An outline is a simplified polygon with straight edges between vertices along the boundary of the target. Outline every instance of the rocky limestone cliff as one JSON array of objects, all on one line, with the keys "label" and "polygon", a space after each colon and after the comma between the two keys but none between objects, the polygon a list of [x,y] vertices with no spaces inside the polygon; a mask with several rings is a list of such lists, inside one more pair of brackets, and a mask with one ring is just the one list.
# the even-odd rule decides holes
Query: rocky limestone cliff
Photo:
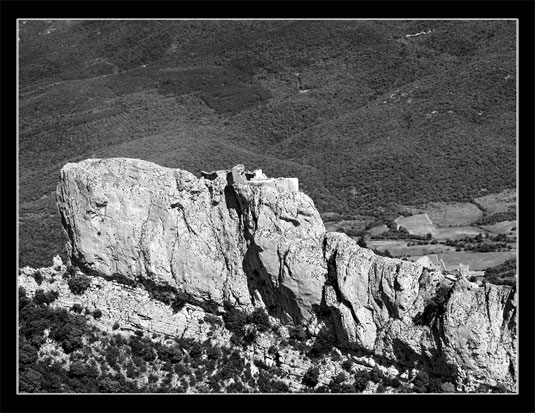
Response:
[{"label": "rocky limestone cliff", "polygon": [[[232,172],[221,171],[210,178],[197,178],[189,172],[161,167],[145,161],[126,159],[89,160],[75,164],[68,164],[62,169],[57,192],[58,207],[69,239],[68,249],[72,262],[87,272],[108,277],[121,277],[134,283],[145,282],[157,288],[169,287],[188,300],[220,306],[225,302],[240,306],[246,306],[260,301],[269,307],[274,307],[279,314],[297,320],[310,316],[311,305],[320,301],[325,269],[321,254],[321,243],[325,229],[313,202],[307,195],[268,183],[253,185],[234,181]],[[307,268],[299,264],[304,257],[311,261]],[[242,168],[239,176],[246,175]]]},{"label": "rocky limestone cliff", "polygon": [[444,377],[455,377],[458,384],[466,390],[474,389],[479,383],[502,384],[511,389],[516,387],[516,289],[489,284],[479,287],[463,277],[454,283],[438,271],[423,267],[416,263],[378,256],[369,250],[361,248],[344,234],[328,233],[326,237],[325,255],[329,266],[329,279],[325,286],[325,303],[331,308],[339,343],[350,348],[364,349],[375,355],[438,374]]},{"label": "rocky limestone cliff", "polygon": [[298,190],[295,180],[271,179],[260,173],[247,173],[241,165],[229,171],[205,172],[200,179],[188,172],[159,166],[149,162],[123,158],[85,161],[67,165],[61,170],[57,193],[57,203],[67,237],[70,261],[87,273],[144,287],[153,295],[160,296],[162,291],[210,311],[220,311],[225,303],[247,310],[257,306],[266,307],[270,314],[285,323],[303,323],[313,329],[320,321],[331,328],[340,348],[363,351],[378,358],[426,370],[455,380],[460,388],[469,391],[479,383],[502,384],[514,391],[516,384],[516,290],[503,286],[477,287],[463,278],[454,283],[439,272],[415,263],[381,257],[359,246],[345,234],[327,233],[311,198]]}]

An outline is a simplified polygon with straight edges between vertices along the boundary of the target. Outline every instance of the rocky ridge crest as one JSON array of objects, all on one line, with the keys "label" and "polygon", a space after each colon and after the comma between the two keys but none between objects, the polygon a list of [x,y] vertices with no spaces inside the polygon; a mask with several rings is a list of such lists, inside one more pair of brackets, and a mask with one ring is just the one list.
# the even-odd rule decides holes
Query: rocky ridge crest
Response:
[{"label": "rocky ridge crest", "polygon": [[315,335],[324,329],[334,332],[339,349],[364,352],[375,358],[425,370],[452,379],[461,390],[469,391],[481,383],[501,384],[512,391],[516,385],[516,290],[508,287],[489,285],[478,287],[463,278],[456,282],[449,280],[439,271],[424,267],[420,264],[377,256],[370,250],[362,248],[344,234],[327,232],[311,199],[298,190],[296,180],[267,178],[260,170],[249,174],[241,165],[227,171],[203,173],[201,179],[183,170],[166,168],[145,161],[117,158],[68,164],[61,170],[57,193],[57,203],[68,240],[70,260],[86,273],[144,288],[154,298],[166,297],[214,313],[222,312],[227,304],[250,312],[255,307],[265,307],[270,315],[285,324],[303,324]]}]

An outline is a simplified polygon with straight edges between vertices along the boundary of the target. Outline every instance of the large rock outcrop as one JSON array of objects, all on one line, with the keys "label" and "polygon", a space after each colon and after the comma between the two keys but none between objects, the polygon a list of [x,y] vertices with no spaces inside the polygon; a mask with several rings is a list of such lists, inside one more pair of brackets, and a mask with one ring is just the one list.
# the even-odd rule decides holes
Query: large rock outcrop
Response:
[{"label": "large rock outcrop", "polygon": [[501,384],[514,390],[516,378],[516,289],[489,284],[479,287],[462,276],[456,281],[452,281],[440,272],[416,263],[378,256],[369,250],[361,248],[351,239],[344,234],[328,233],[325,238],[325,255],[329,268],[328,280],[325,286],[325,303],[331,309],[339,343],[347,347],[366,350],[375,355],[428,371],[444,377],[454,377],[462,390],[472,390],[482,383],[493,385]]},{"label": "large rock outcrop", "polygon": [[[58,208],[69,239],[68,247],[71,261],[87,272],[126,279],[133,283],[141,282],[155,288],[169,288],[188,300],[220,306],[225,302],[244,307],[260,300],[279,314],[297,321],[310,316],[311,304],[320,301],[325,267],[321,254],[321,242],[325,230],[319,214],[308,196],[295,190],[295,180],[271,180],[261,173],[256,177],[248,177],[243,167],[206,174],[201,179],[183,170],[165,168],[146,161],[127,159],[108,159],[104,160],[88,160],[75,164],[67,164],[61,171],[57,194]],[[301,264],[305,256],[309,264]]]},{"label": "large rock outcrop", "polygon": [[70,260],[86,272],[146,286],[153,293],[164,291],[207,309],[222,309],[225,303],[240,307],[265,306],[271,314],[284,322],[317,324],[319,317],[332,326],[339,347],[363,351],[375,356],[453,378],[462,389],[472,390],[478,383],[501,384],[513,390],[516,382],[516,310],[514,289],[489,285],[480,288],[462,278],[454,283],[440,272],[416,263],[380,257],[343,234],[327,233],[312,200],[298,189],[297,179],[269,179],[260,170],[250,174],[240,165],[231,170],[203,173],[201,179],[183,170],[165,168],[143,160],[121,159],[88,160],[75,164],[68,164],[62,169],[57,190],[57,202],[67,236]]}]

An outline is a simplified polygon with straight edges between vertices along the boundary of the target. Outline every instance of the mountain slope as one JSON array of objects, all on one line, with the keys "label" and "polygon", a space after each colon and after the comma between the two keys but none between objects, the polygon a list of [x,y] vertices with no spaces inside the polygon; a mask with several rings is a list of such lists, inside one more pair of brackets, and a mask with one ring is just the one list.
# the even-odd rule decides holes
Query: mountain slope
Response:
[{"label": "mountain slope", "polygon": [[[450,200],[461,201],[515,187],[516,157],[516,112],[515,21],[32,21],[20,22],[20,202],[36,201],[54,190],[59,170],[64,163],[91,157],[130,156],[192,170],[228,168],[242,162],[251,168],[260,167],[274,176],[297,176],[322,212],[377,215],[396,213],[398,205]],[[21,253],[22,263],[45,266],[63,241],[58,221],[53,225],[55,210],[48,208],[46,228],[22,211],[21,239],[33,253]],[[51,249],[33,248],[38,233],[54,234]]]}]

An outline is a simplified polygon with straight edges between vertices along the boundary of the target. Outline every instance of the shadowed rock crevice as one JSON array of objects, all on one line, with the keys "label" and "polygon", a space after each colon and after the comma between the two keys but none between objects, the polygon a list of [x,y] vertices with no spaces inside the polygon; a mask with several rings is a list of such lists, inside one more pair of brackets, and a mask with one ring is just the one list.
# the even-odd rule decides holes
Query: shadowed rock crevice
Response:
[{"label": "shadowed rock crevice", "polygon": [[109,281],[114,281],[120,284],[132,287],[137,285],[136,281],[130,278],[118,273],[107,274],[103,272],[96,270],[92,268],[84,261],[79,259],[75,256],[71,256],[70,259],[71,264],[77,267],[80,271],[89,276],[96,277],[100,277],[105,279]]},{"label": "shadowed rock crevice", "polygon": [[396,362],[407,367],[414,368],[425,371],[436,377],[440,377],[444,380],[450,380],[454,382],[457,380],[457,370],[455,366],[448,363],[440,351],[436,350],[431,351],[431,357],[427,356],[425,351],[417,352],[400,339],[394,339],[392,343],[392,349],[396,357]]},{"label": "shadowed rock crevice", "polygon": [[[247,248],[244,258],[242,262],[242,267],[247,277],[247,283],[253,304],[258,304],[259,297],[270,315],[280,319],[284,323],[300,323],[303,317],[296,303],[295,296],[292,291],[284,287],[280,281],[280,272],[277,278],[279,282],[276,284],[271,274],[269,274],[260,257],[258,252],[262,250],[255,242],[255,238],[251,230],[257,229],[257,219],[255,214],[247,209],[242,213],[242,207],[239,207]],[[281,269],[284,264],[285,263],[281,263]],[[238,206],[242,205],[237,201]],[[234,199],[240,199],[235,196]]]},{"label": "shadowed rock crevice", "polygon": [[[233,209],[237,212],[239,216],[242,216],[242,212],[240,204],[237,198],[237,195],[234,190],[230,181],[228,181],[229,183],[225,186],[224,190],[226,207],[229,209]],[[229,172],[228,177],[228,179],[232,179],[232,176]]]},{"label": "shadowed rock crevice", "polygon": [[176,312],[180,311],[187,303],[201,308],[205,311],[212,314],[219,314],[219,307],[217,303],[209,300],[200,300],[170,285],[162,285],[156,284],[152,279],[140,277],[139,282],[149,293],[153,298],[166,304],[172,307],[173,311]]},{"label": "shadowed rock crevice", "polygon": [[503,311],[503,319],[504,321],[502,325],[502,331],[516,331],[516,316],[517,308],[515,304],[516,285],[511,288],[511,289],[507,297],[505,305]]},{"label": "shadowed rock crevice", "polygon": [[[391,318],[399,318],[399,313],[398,309],[395,305],[395,294],[393,297],[391,291],[385,291],[384,283],[388,284],[388,280],[385,273],[388,272],[385,270],[386,264],[384,258],[377,258],[371,266],[369,279],[376,285],[375,294],[373,294],[375,300],[378,305],[385,308]],[[395,278],[399,270],[399,266],[396,266],[393,273],[390,275]]]},{"label": "shadowed rock crevice", "polygon": [[436,323],[441,320],[444,321],[440,318],[446,311],[447,307],[447,303],[452,293],[453,285],[441,284],[436,290],[434,295],[425,302],[423,310],[413,317],[413,321],[416,325],[423,326],[436,326]]},{"label": "shadowed rock crevice", "polygon": [[114,281],[122,285],[130,287],[135,287],[141,285],[145,288],[152,298],[170,306],[175,313],[179,311],[188,303],[201,308],[208,313],[219,314],[219,307],[217,303],[207,300],[199,300],[172,286],[158,284],[149,278],[139,276],[135,281],[118,273],[114,273],[110,275],[104,273],[90,268],[83,262],[72,259],[71,263],[78,267],[81,272],[89,276],[102,278],[108,281]]},{"label": "shadowed rock crevice", "polygon": [[327,281],[324,286],[322,300],[316,311],[317,314],[320,314],[319,319],[328,326],[330,326],[329,330],[336,339],[335,341],[335,345],[340,348],[353,348],[356,346],[351,344],[351,340],[343,322],[342,315],[338,305],[332,299],[332,295],[336,293],[334,288],[330,281]]},{"label": "shadowed rock crevice", "polygon": [[[339,306],[344,306],[350,313],[356,326],[359,324],[359,320],[355,312],[351,303],[343,295],[338,284],[338,272],[336,263],[338,252],[336,249],[327,260],[327,279],[324,286],[322,298],[321,306],[330,310],[332,330],[338,338],[338,342],[341,347],[355,348],[355,345],[351,345],[351,340],[342,321],[342,314]],[[335,301],[333,301],[332,292],[334,292],[335,297]],[[325,251],[325,241],[323,244]]]},{"label": "shadowed rock crevice", "polygon": [[427,357],[424,359],[426,362],[426,370],[442,376],[456,380],[458,375],[458,367],[450,363],[447,358],[444,349],[444,337],[441,335],[445,328],[443,315],[441,313],[435,321],[431,329],[432,336],[434,340],[435,348],[430,350],[431,358]]}]

